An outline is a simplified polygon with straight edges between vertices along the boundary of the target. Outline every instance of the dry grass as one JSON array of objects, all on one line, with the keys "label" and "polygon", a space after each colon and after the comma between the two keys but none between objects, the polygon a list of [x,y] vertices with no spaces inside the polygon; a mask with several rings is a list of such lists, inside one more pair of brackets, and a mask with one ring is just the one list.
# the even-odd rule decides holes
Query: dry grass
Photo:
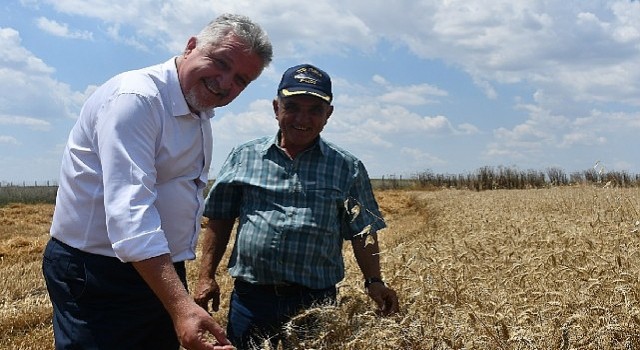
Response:
[{"label": "dry grass", "polygon": [[325,322],[315,338],[301,343],[300,348],[331,349],[384,349],[391,348],[416,349],[640,349],[639,259],[640,189],[557,188],[548,190],[474,192],[460,191],[415,192],[406,197],[404,193],[380,193],[381,201],[390,228],[384,233],[382,258],[386,280],[399,292],[403,306],[401,314],[391,318],[379,318],[369,311],[367,300],[360,292],[358,273],[353,264],[349,266],[349,275],[342,287],[343,304],[339,309],[316,310]]},{"label": "dry grass", "polygon": [[[347,277],[340,285],[340,306],[311,309],[293,320],[290,329],[291,338],[302,349],[341,349],[366,350],[396,348],[408,349],[640,349],[640,200],[640,189],[567,187],[542,190],[520,190],[477,192],[448,190],[429,192],[380,191],[376,193],[389,226],[381,235],[383,275],[401,298],[402,313],[388,318],[378,317],[362,289],[361,277],[351,253],[346,249]],[[0,348],[23,349],[51,349],[50,311],[40,271],[40,259],[53,206],[15,206],[0,208],[0,269],[2,276],[0,292]],[[304,332],[298,327],[310,319],[319,320],[321,327]],[[222,310],[213,316],[224,325],[229,297],[222,299]],[[226,293],[231,289],[230,280],[223,271],[218,279]],[[193,279],[197,262],[188,263],[189,276]]]},{"label": "dry grass", "polygon": [[48,239],[48,232],[54,206],[43,204],[32,205],[14,204],[0,208],[0,283],[0,349],[53,349],[51,319],[51,308],[47,295],[41,271],[42,251]]}]

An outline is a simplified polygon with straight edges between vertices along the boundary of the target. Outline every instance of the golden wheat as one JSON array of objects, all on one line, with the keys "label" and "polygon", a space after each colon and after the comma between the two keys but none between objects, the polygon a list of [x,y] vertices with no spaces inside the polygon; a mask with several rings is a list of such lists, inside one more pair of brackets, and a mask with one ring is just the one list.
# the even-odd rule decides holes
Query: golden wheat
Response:
[{"label": "golden wheat", "polygon": [[[398,293],[401,300],[401,312],[391,317],[380,317],[374,311],[375,307],[364,293],[361,276],[349,247],[345,244],[346,278],[340,283],[339,305],[335,307],[317,307],[295,317],[288,328],[288,337],[301,349],[339,349],[366,350],[395,348],[408,349],[636,349],[640,348],[640,204],[640,189],[562,187],[542,190],[507,190],[480,192],[445,190],[428,192],[376,191],[388,227],[380,234],[381,258],[384,278]],[[0,287],[0,348],[21,349],[52,349],[51,315],[40,271],[41,250],[46,241],[53,206],[14,206],[0,208],[0,269],[3,278]],[[224,326],[231,281],[225,271],[220,271],[218,279],[224,292],[220,311],[213,316]],[[194,283],[198,264],[197,260],[187,264],[190,282]],[[316,329],[306,329],[309,319],[320,324]]]}]

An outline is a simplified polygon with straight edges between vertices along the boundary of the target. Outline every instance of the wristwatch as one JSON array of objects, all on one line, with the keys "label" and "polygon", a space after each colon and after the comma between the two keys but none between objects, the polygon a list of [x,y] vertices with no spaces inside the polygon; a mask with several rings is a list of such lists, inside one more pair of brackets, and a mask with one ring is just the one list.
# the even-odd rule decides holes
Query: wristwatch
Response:
[{"label": "wristwatch", "polygon": [[365,289],[366,289],[373,283],[381,283],[384,285],[385,285],[384,281],[379,277],[369,277],[371,278],[366,278],[364,284]]}]

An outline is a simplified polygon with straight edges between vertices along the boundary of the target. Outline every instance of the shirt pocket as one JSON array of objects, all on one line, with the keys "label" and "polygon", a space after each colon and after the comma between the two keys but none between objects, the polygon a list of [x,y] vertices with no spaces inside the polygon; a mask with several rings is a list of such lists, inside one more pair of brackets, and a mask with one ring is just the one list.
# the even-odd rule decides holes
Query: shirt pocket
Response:
[{"label": "shirt pocket", "polygon": [[340,229],[340,218],[344,210],[343,206],[346,198],[344,194],[339,188],[331,187],[308,187],[306,190],[306,194],[308,207],[311,212],[311,216],[313,221],[321,231],[325,231],[338,232]]}]

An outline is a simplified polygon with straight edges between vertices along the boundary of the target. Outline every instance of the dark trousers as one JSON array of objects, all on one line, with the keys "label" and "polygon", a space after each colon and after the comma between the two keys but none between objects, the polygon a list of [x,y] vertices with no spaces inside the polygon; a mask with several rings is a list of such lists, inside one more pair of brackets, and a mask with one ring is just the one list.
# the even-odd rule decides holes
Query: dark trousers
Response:
[{"label": "dark trousers", "polygon": [[[179,344],[173,326],[172,320],[157,297],[131,264],[121,262],[115,258],[87,253],[71,247],[55,239],[51,239],[46,246],[43,259],[43,271],[48,291],[53,307],[53,324],[56,349],[179,349]],[[175,268],[186,287],[186,273],[184,263],[176,263]]]},{"label": "dark trousers", "polygon": [[337,292],[335,287],[317,290],[295,285],[283,287],[256,285],[236,280],[230,303],[227,331],[228,338],[238,350],[260,348],[264,340],[268,339],[275,350],[279,341],[283,341],[284,349],[289,348],[282,332],[282,327],[301,310],[309,308],[317,304],[336,304]]}]

